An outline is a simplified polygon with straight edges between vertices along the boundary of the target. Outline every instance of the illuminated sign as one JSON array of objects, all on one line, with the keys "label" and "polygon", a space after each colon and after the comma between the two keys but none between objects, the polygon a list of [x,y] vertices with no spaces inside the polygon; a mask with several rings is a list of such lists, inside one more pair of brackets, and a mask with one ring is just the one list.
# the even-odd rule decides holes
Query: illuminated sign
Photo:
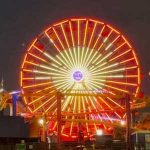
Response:
[{"label": "illuminated sign", "polygon": [[75,71],[73,74],[73,76],[74,80],[79,81],[81,81],[83,77],[83,75],[81,71]]}]

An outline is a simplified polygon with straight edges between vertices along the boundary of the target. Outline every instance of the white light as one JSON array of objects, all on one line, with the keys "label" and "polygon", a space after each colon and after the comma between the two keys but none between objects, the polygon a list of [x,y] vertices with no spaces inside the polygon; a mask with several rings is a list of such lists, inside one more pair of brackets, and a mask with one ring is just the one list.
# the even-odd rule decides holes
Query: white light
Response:
[{"label": "white light", "polygon": [[50,38],[50,40],[53,44],[55,42]]},{"label": "white light", "polygon": [[99,136],[103,135],[103,130],[99,129],[96,131],[96,135],[100,135]]},{"label": "white light", "polygon": [[40,120],[38,121],[40,125],[43,125],[44,123],[44,119],[40,118],[42,119],[38,119]]},{"label": "white light", "polygon": [[120,124],[123,126],[125,125],[125,121],[121,120]]},{"label": "white light", "polygon": [[3,87],[1,90],[0,88],[0,92],[3,92],[4,91]]}]

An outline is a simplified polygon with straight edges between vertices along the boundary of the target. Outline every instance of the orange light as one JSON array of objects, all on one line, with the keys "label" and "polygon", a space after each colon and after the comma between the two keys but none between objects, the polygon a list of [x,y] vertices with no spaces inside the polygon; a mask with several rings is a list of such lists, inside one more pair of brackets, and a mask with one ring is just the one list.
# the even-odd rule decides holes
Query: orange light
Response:
[{"label": "orange light", "polygon": [[75,45],[74,38],[72,28],[71,22],[69,20],[69,25],[71,33],[72,42],[73,44],[73,48]]},{"label": "orange light", "polygon": [[[55,41],[52,42],[56,49],[60,52],[60,50],[54,42]],[[49,35],[48,36],[47,32],[45,32],[46,35],[49,39],[51,42],[51,39]]]},{"label": "orange light", "polygon": [[89,48],[94,34],[97,23],[95,23],[94,26],[90,39],[87,47]]},{"label": "orange light", "polygon": [[34,87],[47,85],[51,83],[52,82],[46,82],[44,83],[36,84],[25,86],[23,86],[23,89],[30,88]]},{"label": "orange light", "polygon": [[64,20],[60,22],[53,25],[53,26],[57,26],[65,23],[69,21],[68,20]]},{"label": "orange light", "polygon": [[87,33],[88,21],[87,19],[86,24],[84,35],[84,39],[83,46],[85,46],[86,39]]},{"label": "orange light", "polygon": [[80,21],[78,20],[77,24],[78,22],[78,47],[80,44]]},{"label": "orange light", "polygon": [[63,49],[65,49],[63,44],[58,35],[55,29],[53,28],[52,28],[57,38],[61,45]]},{"label": "orange light", "polygon": [[94,44],[93,49],[94,49],[102,33],[105,27],[105,25],[104,25],[101,30],[99,34],[99,36],[97,36],[97,38]]},{"label": "orange light", "polygon": [[121,57],[122,56],[130,52],[132,50],[130,49],[124,52],[119,55],[118,54],[115,58],[114,56],[112,59],[109,60],[111,61]]}]

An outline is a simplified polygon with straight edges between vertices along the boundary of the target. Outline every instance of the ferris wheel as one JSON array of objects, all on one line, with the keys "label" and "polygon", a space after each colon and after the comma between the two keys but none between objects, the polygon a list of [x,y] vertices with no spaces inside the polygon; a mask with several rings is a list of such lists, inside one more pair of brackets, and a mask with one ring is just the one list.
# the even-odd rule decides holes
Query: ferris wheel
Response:
[{"label": "ferris wheel", "polygon": [[[62,125],[62,135],[70,137],[76,137],[79,124],[79,122],[74,121],[75,119],[86,120],[80,124],[80,126],[83,130],[85,136],[88,136],[90,132],[93,132],[100,128],[107,128],[103,122],[106,121],[112,123],[119,120],[120,121],[125,117],[124,112],[125,106],[123,100],[113,98],[119,93],[130,93],[136,96],[138,95],[140,83],[140,69],[138,60],[134,50],[130,44],[122,34],[111,26],[100,21],[88,18],[74,18],[61,21],[52,25],[41,33],[32,43],[26,51],[21,68],[21,85],[22,93],[24,93],[24,100],[28,108],[31,113],[41,113],[51,117],[57,113],[57,98],[56,94],[58,91],[64,94],[64,98],[61,102],[62,108],[62,114],[67,114],[63,117],[71,120]],[[57,130],[57,121],[51,121],[49,126],[50,130]],[[30,98],[30,94],[34,94],[34,96]],[[71,114],[70,116],[66,115]]]}]

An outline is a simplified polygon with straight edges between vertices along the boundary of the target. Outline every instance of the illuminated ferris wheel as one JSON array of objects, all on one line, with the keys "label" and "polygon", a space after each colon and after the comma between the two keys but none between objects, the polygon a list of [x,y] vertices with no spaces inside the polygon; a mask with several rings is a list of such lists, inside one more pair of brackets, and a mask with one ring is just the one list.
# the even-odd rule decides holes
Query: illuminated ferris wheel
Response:
[{"label": "illuminated ferris wheel", "polygon": [[[118,31],[109,25],[97,20],[83,18],[77,19],[76,18],[62,21],[52,25],[39,35],[32,43],[26,52],[21,68],[21,87],[22,91],[25,95],[24,100],[31,113],[38,113],[45,114],[51,117],[57,113],[57,98],[56,93],[58,91],[64,94],[64,98],[61,102],[62,108],[62,114],[65,114],[64,118],[70,120],[63,125],[61,131],[63,135],[70,137],[76,137],[79,124],[80,123],[73,120],[77,119],[84,120],[81,124],[85,136],[88,136],[90,132],[93,132],[100,128],[107,128],[103,122],[106,121],[112,123],[119,120],[120,121],[125,118],[124,111],[124,102],[114,98],[117,93],[130,93],[136,96],[139,91],[140,81],[140,69],[138,60],[134,50],[124,36]],[[50,121],[50,130],[57,130],[57,121]],[[30,94],[34,94],[34,96],[30,98]],[[70,116],[66,114],[71,114]]]}]

